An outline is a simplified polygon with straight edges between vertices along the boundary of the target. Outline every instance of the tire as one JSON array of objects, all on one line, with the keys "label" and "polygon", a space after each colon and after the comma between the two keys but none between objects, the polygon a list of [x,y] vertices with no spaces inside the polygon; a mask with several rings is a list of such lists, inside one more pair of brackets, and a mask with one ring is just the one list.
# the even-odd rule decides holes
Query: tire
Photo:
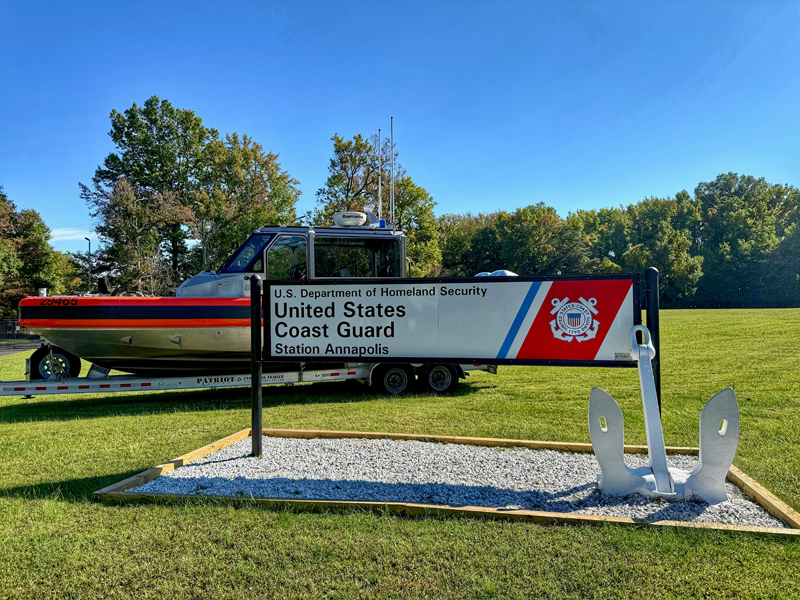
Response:
[{"label": "tire", "polygon": [[[31,380],[44,380],[49,378],[52,373],[50,362],[50,353],[51,347],[43,346],[34,352],[31,358],[30,374]],[[80,376],[81,366],[81,362],[78,357],[58,347],[53,346],[52,351],[54,359],[60,363],[64,372],[66,377],[72,378]]]},{"label": "tire", "polygon": [[426,367],[421,375],[421,382],[424,389],[429,392],[440,395],[450,394],[454,393],[458,386],[459,382],[459,374],[457,369],[451,365],[441,364],[434,364]]},{"label": "tire", "polygon": [[408,392],[411,388],[414,382],[414,375],[413,371],[409,366],[403,365],[383,365],[376,368],[372,376],[372,385],[382,392],[392,395],[399,395]]}]

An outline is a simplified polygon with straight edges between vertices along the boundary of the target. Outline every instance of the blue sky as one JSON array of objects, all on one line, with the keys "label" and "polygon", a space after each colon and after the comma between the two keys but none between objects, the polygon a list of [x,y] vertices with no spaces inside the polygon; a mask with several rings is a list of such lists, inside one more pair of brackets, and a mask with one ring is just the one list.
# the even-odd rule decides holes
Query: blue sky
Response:
[{"label": "blue sky", "polygon": [[0,5],[0,184],[18,206],[37,209],[54,232],[53,246],[61,250],[84,250],[92,222],[77,192],[113,147],[108,136],[110,110],[123,110],[155,94],[195,113],[222,133],[247,134],[280,157],[281,166],[299,180],[303,195],[298,208],[307,211],[326,177],[334,132],[344,136],[388,132],[390,115],[395,118],[395,143],[408,174],[438,201],[437,213],[506,210],[542,201],[566,215],[571,210],[629,204],[650,195],[668,196],[729,171],[764,177],[770,182],[800,185],[800,2],[401,2],[179,2],[35,2],[11,0]]}]

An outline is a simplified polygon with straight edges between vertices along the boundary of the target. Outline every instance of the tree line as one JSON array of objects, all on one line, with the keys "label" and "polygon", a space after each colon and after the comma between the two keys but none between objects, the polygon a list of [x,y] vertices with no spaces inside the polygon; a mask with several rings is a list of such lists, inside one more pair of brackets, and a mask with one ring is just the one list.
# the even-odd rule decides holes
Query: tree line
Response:
[{"label": "tree line", "polygon": [[109,136],[116,147],[96,169],[90,183],[79,185],[101,243],[98,252],[66,255],[52,250],[49,230],[34,210],[20,210],[0,191],[0,311],[12,312],[20,298],[46,286],[51,293],[69,293],[82,287],[81,277],[90,268],[127,292],[170,296],[182,281],[202,270],[215,270],[257,228],[267,225],[331,225],[333,213],[378,204],[380,186],[382,215],[388,216],[390,169],[394,162],[395,225],[406,231],[410,276],[467,276],[505,268],[523,276],[639,272],[653,265],[661,272],[662,303],[671,307],[800,306],[800,195],[794,186],[767,183],[763,178],[728,173],[667,198],[650,197],[629,206],[575,211],[564,217],[542,202],[508,212],[434,215],[434,198],[407,173],[392,142],[359,134],[349,139],[335,133],[326,182],[316,193],[316,208],[298,216],[299,182],[281,167],[277,156],[246,135],[218,133],[193,112],[152,95],[141,107],[136,104],[123,112],[111,111]]},{"label": "tree line", "polygon": [[472,215],[450,214],[439,218],[442,247],[442,274],[461,276],[504,268],[522,275],[542,275],[592,273],[641,272],[652,265],[660,270],[662,303],[668,307],[747,307],[800,306],[800,194],[794,186],[767,183],[763,178],[728,173],[719,175],[715,180],[698,184],[692,196],[684,190],[669,198],[651,197],[625,207],[573,211],[562,219],[553,208],[541,203],[509,212]]}]

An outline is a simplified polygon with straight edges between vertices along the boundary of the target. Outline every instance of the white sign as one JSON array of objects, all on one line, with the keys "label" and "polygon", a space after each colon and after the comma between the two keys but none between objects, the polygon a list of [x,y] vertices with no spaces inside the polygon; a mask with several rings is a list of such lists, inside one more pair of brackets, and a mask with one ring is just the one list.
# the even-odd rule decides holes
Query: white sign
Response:
[{"label": "white sign", "polygon": [[548,281],[481,279],[470,281],[368,282],[349,284],[270,284],[265,299],[269,304],[268,350],[272,361],[290,358],[419,359],[458,359],[487,362],[508,361],[530,362],[557,361],[630,361],[630,329],[634,324],[634,280],[601,278]]}]

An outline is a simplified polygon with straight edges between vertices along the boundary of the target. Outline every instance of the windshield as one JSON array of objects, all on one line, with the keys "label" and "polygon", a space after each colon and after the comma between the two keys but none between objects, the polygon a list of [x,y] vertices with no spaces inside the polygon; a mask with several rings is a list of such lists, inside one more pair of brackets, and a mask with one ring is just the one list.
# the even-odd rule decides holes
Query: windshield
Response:
[{"label": "windshield", "polygon": [[322,278],[329,278],[350,277],[357,278],[380,277],[399,277],[399,244],[395,239],[375,238],[342,238],[317,236],[315,240],[314,252],[315,266],[315,277]]},{"label": "windshield", "polygon": [[280,236],[270,249],[268,253],[268,259],[267,279],[274,280],[302,280],[306,278],[307,260],[307,242],[305,236]]},{"label": "windshield", "polygon": [[272,235],[258,234],[253,234],[245,243],[242,247],[238,249],[219,271],[221,273],[258,272],[263,272],[263,251],[273,237]]}]

